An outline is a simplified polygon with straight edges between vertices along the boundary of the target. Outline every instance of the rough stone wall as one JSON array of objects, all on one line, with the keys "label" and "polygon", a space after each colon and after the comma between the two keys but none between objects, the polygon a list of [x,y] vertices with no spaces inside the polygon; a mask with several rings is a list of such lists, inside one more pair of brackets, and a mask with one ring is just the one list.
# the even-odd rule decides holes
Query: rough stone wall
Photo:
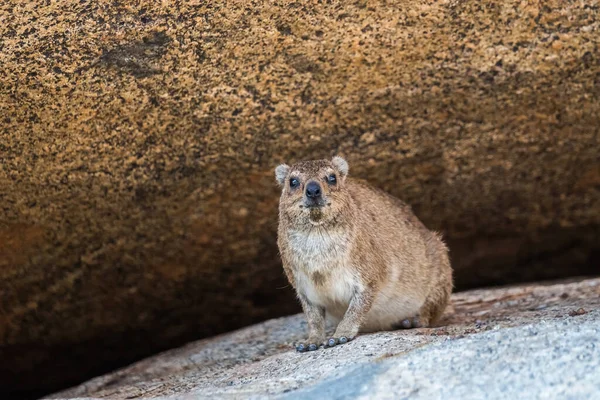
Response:
[{"label": "rough stone wall", "polygon": [[9,0],[0,3],[0,358],[0,388],[49,390],[161,349],[299,309],[281,271],[275,245],[277,191],[271,170],[278,162],[343,154],[350,162],[352,172],[412,204],[427,225],[443,232],[451,246],[458,288],[597,271],[600,228],[600,105],[599,6],[597,1],[398,1],[265,2],[259,1],[95,1],[25,2]]}]

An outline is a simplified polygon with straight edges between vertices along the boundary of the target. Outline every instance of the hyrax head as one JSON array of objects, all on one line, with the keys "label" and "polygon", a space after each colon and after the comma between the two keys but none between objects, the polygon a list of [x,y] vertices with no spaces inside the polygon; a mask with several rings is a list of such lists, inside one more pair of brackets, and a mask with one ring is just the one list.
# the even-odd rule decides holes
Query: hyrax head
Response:
[{"label": "hyrax head", "polygon": [[337,156],[330,160],[316,160],[299,162],[290,166],[281,163],[275,170],[276,180],[282,188],[282,194],[280,200],[280,213],[291,223],[299,226],[306,225],[310,226],[321,225],[334,220],[336,215],[342,210],[347,203],[347,194],[345,190],[345,181],[349,168],[348,163],[342,158]]}]

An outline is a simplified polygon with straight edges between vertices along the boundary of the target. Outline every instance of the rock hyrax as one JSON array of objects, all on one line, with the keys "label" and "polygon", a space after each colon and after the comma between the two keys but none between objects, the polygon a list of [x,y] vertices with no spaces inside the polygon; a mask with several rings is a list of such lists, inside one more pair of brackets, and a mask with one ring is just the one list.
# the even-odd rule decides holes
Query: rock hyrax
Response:
[{"label": "rock hyrax", "polygon": [[[361,332],[428,326],[441,316],[448,302],[452,289],[452,273],[447,248],[437,233],[428,230],[405,203],[369,185],[347,177],[349,169],[348,163],[340,156],[329,160],[303,161],[290,166],[283,164],[277,167],[275,173],[277,181],[282,188],[279,209],[278,244],[285,272],[290,283],[295,288],[308,322],[309,338],[296,346],[298,351],[316,350],[322,343],[326,348],[345,343]],[[325,315],[338,323],[333,338],[325,338]]]}]

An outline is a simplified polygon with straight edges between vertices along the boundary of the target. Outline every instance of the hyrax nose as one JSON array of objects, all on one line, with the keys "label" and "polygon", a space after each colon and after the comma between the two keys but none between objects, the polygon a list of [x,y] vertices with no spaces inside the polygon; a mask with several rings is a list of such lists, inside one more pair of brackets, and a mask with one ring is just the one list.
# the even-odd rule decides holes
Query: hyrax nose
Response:
[{"label": "hyrax nose", "polygon": [[307,184],[306,189],[306,195],[308,198],[315,199],[321,197],[321,188],[319,184],[316,182],[312,181]]}]

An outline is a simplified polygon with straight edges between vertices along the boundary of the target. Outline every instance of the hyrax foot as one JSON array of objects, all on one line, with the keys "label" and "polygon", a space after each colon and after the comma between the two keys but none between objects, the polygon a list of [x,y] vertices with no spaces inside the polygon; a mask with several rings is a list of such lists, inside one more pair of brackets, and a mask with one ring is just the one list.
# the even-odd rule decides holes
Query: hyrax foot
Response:
[{"label": "hyrax foot", "polygon": [[340,323],[337,328],[333,336],[324,343],[324,347],[335,347],[333,346],[344,344],[354,339],[359,331],[359,323],[353,320],[344,319]]},{"label": "hyrax foot", "polygon": [[339,337],[334,337],[330,338],[325,342],[324,347],[333,347],[337,345],[345,344],[353,339],[352,337],[341,336]]},{"label": "hyrax foot", "polygon": [[309,338],[304,342],[298,343],[296,346],[296,350],[299,352],[315,351],[316,350],[320,347],[321,340],[318,340],[313,338]]},{"label": "hyrax foot", "polygon": [[419,317],[414,317],[412,318],[408,318],[401,321],[395,328],[398,329],[404,329],[419,328],[424,326],[424,325]]},{"label": "hyrax foot", "polygon": [[318,345],[314,343],[307,344],[303,343],[300,343],[296,345],[296,350],[299,352],[314,351],[318,349]]}]

